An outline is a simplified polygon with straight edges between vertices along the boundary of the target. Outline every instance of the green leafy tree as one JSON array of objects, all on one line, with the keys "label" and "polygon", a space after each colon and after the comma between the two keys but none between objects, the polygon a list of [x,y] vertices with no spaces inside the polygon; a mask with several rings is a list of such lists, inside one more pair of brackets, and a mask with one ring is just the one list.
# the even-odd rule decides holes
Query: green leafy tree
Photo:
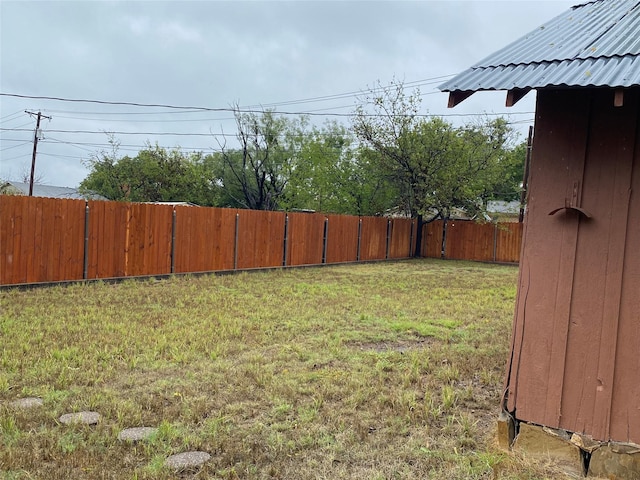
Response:
[{"label": "green leafy tree", "polygon": [[335,122],[328,122],[321,128],[314,128],[304,136],[296,164],[292,171],[283,204],[286,209],[307,209],[329,213],[361,215],[373,215],[384,211],[387,206],[382,195],[384,180],[366,155],[362,155],[353,147],[353,139],[346,127]]},{"label": "green leafy tree", "polygon": [[205,206],[211,206],[217,204],[220,188],[211,172],[207,170],[202,153],[185,154],[178,149],[168,150],[157,145],[153,146],[149,145],[134,157],[118,157],[118,143],[111,139],[112,149],[110,153],[101,153],[92,157],[88,163],[91,172],[80,184],[81,191],[98,193],[112,200],[143,202],[170,201],[183,201]]},{"label": "green leafy tree", "polygon": [[504,168],[502,178],[499,179],[495,186],[495,190],[490,199],[507,201],[520,200],[524,175],[524,171],[527,152],[527,144],[524,140],[505,152],[505,156],[502,160]]},{"label": "green leafy tree", "polygon": [[236,106],[235,115],[239,147],[230,149],[221,144],[221,153],[215,157],[217,161],[217,173],[220,183],[223,187],[221,205],[225,206],[261,210],[274,210],[282,208],[286,189],[297,161],[306,121],[304,117],[294,120],[278,116],[272,111],[266,111],[259,115],[254,113],[243,113]]},{"label": "green leafy tree", "polygon": [[[379,168],[396,186],[398,192],[397,207],[413,217],[440,218],[449,218],[453,209],[462,208],[473,215],[482,212],[486,202],[500,188],[504,188],[504,182],[514,157],[511,153],[514,134],[505,119],[488,120],[462,127],[456,127],[439,117],[425,118],[419,115],[420,94],[417,90],[409,95],[405,94],[403,83],[393,82],[390,86],[376,88],[357,109],[353,121],[354,132],[364,145],[377,153]],[[373,106],[373,115],[366,109],[367,105]]]}]

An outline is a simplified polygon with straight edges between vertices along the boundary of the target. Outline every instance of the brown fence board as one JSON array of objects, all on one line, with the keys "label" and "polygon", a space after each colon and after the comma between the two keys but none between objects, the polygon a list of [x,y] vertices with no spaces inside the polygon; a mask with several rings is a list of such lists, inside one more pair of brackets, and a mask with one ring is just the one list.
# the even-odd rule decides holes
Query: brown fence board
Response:
[{"label": "brown fence board", "polygon": [[523,223],[502,223],[497,225],[496,238],[496,256],[495,261],[502,262],[516,263],[519,261],[522,242]]},{"label": "brown fence board", "polygon": [[430,222],[423,225],[423,229],[421,250],[421,254],[423,257],[434,258],[440,258],[442,250],[443,224],[443,220],[437,220]]},{"label": "brown fence board", "polygon": [[170,273],[171,259],[171,236],[173,207],[165,205],[141,204],[130,204],[128,252],[127,265],[127,274],[134,276],[164,274]]},{"label": "brown fence board", "polygon": [[472,221],[449,221],[447,224],[445,249],[445,257],[449,259],[458,259],[484,261],[492,261],[494,254],[494,244],[495,226],[491,223],[480,224]]},{"label": "brown fence board", "polygon": [[180,206],[176,206],[175,271],[177,273],[226,270],[234,269],[235,242],[235,223],[237,210],[233,209]]},{"label": "brown fence board", "polygon": [[325,215],[321,214],[299,213],[289,213],[287,216],[288,220],[287,233],[287,258],[286,265],[291,266],[302,265],[321,264],[323,258]]},{"label": "brown fence board", "polygon": [[[85,206],[89,207],[87,279],[170,274],[173,260],[174,273],[274,267],[282,266],[285,253],[285,213],[275,212],[112,202],[72,200],[2,195],[0,199],[0,285],[83,279],[84,270],[84,242]],[[360,243],[359,259],[364,261],[411,257],[417,237],[415,220],[316,214],[293,213],[289,215],[286,265],[322,264],[325,218],[327,222],[326,263],[357,261]],[[482,225],[471,222],[451,221],[448,226],[446,257],[473,260],[494,260],[504,262],[518,262],[523,229],[519,224]],[[442,237],[442,221],[435,221],[423,226],[422,256],[440,257]],[[173,211],[176,215],[175,233],[173,227]]]},{"label": "brown fence board", "polygon": [[360,260],[364,261],[371,260],[380,260],[386,258],[387,234],[388,219],[383,217],[362,217],[361,241],[360,248]]},{"label": "brown fence board", "polygon": [[412,247],[414,244],[414,222],[410,219],[391,219],[391,236],[389,250],[389,258],[393,259],[406,258],[412,256]]},{"label": "brown fence board", "polygon": [[0,222],[2,226],[0,237],[0,254],[2,258],[0,283],[5,284],[32,283],[82,279],[83,270],[84,200],[60,200],[34,197],[12,196],[0,196]]},{"label": "brown fence board", "polygon": [[274,267],[282,266],[284,253],[284,232],[285,214],[281,212],[238,210],[238,236],[237,269]]},{"label": "brown fence board", "polygon": [[21,205],[17,197],[13,196],[2,195],[0,198],[0,263],[0,280],[2,284],[20,283],[19,279],[21,267],[20,262],[20,241],[22,217],[20,210]]},{"label": "brown fence board", "polygon": [[98,201],[89,201],[89,237],[88,260],[88,278],[106,278],[123,277],[127,275],[126,267],[127,229],[129,207],[127,203]]},{"label": "brown fence board", "polygon": [[357,260],[358,238],[358,233],[360,218],[356,216],[327,215],[328,223],[327,240],[326,263],[353,262]]},{"label": "brown fence board", "polygon": [[[60,206],[55,229],[59,231],[61,242],[59,248],[46,255],[58,254],[58,269],[49,272],[46,281],[50,281],[53,277],[53,281],[74,280],[79,280],[83,278],[84,250],[84,223],[86,203],[84,200],[76,200],[66,199],[61,202],[57,202]],[[42,241],[39,242],[34,239],[34,244],[43,243]]]}]

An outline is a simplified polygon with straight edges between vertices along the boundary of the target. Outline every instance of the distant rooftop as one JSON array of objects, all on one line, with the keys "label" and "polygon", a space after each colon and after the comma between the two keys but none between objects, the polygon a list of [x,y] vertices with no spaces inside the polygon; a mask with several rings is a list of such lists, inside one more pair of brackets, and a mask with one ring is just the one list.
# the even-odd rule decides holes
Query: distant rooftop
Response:
[{"label": "distant rooftop", "polygon": [[[38,197],[58,198],[77,199],[86,200],[84,199],[99,200],[107,200],[107,198],[97,194],[82,195],[76,188],[54,186],[38,184],[34,184],[33,189],[33,196]],[[4,193],[18,195],[29,195],[29,183],[10,181],[8,182],[0,183],[0,193]]]},{"label": "distant rooftop", "polygon": [[440,86],[440,90],[450,92],[468,92],[466,96],[460,96],[457,103],[473,92],[484,90],[523,90],[556,87],[628,87],[640,85],[640,0],[595,0],[575,6],[516,41],[489,56]]}]

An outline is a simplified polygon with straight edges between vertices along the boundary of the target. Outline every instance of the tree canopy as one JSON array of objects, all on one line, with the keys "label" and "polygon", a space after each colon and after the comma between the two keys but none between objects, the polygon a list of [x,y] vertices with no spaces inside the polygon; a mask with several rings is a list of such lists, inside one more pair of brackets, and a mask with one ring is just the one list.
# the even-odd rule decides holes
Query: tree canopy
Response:
[{"label": "tree canopy", "polygon": [[[418,90],[407,96],[401,83],[395,82],[389,86],[376,88],[359,106],[353,119],[353,130],[362,143],[372,151],[378,167],[398,191],[398,208],[414,217],[437,218],[448,219],[455,208],[461,208],[473,215],[483,211],[487,200],[501,196],[510,197],[518,188],[515,178],[518,171],[518,162],[523,163],[524,157],[518,160],[514,148],[515,134],[504,118],[498,118],[457,127],[441,118],[418,115],[420,96]],[[371,105],[374,114],[364,108]]]},{"label": "tree canopy", "polygon": [[202,153],[185,154],[178,149],[168,150],[158,146],[149,145],[134,157],[125,156],[118,158],[118,143],[112,140],[112,151],[108,153],[102,152],[89,159],[90,173],[80,184],[80,190],[98,193],[112,200],[143,202],[177,201],[189,202],[205,206],[217,206],[220,193],[220,187],[207,164]]},{"label": "tree canopy", "polygon": [[351,128],[336,122],[313,126],[307,117],[278,115],[275,111],[244,112],[235,106],[236,140],[233,145],[219,144],[219,150],[208,154],[202,152],[184,153],[179,148],[167,149],[149,144],[135,156],[118,156],[118,142],[111,138],[112,152],[95,154],[88,163],[91,171],[81,184],[81,189],[101,194],[113,200],[138,201],[187,201],[198,205],[273,210],[305,210],[358,215],[402,214],[421,219],[449,218],[455,208],[461,208],[471,215],[483,213],[487,200],[511,200],[519,197],[526,147],[514,142],[516,135],[505,118],[485,119],[470,124],[455,126],[441,117],[420,115],[420,94],[417,90],[406,95],[403,83],[394,82],[387,86],[379,86],[363,97],[352,118]]}]

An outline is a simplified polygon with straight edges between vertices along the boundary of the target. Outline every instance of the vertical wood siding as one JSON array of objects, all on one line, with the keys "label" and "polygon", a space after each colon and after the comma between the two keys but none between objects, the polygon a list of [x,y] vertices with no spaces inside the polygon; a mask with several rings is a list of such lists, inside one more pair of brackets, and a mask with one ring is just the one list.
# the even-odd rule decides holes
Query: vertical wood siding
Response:
[{"label": "vertical wood siding", "polygon": [[[538,93],[538,101],[529,195],[510,363],[507,379],[509,408],[521,420],[590,435],[596,439],[640,443],[640,412],[638,408],[640,357],[637,352],[640,336],[640,256],[637,249],[640,244],[640,140],[638,134],[640,123],[639,89],[625,90],[624,107],[613,107],[613,90],[542,91]],[[566,205],[581,207],[591,218],[575,210],[562,210],[553,215],[549,213]]]}]

